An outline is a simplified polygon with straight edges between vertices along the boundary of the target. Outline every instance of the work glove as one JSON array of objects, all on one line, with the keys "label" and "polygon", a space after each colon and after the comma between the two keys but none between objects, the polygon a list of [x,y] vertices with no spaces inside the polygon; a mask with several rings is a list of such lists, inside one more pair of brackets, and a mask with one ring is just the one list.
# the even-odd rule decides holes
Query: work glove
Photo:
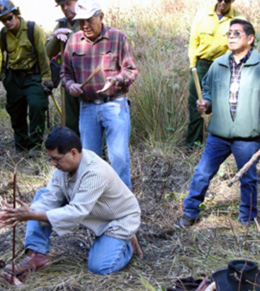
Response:
[{"label": "work glove", "polygon": [[68,38],[68,34],[72,33],[72,30],[71,30],[67,28],[60,28],[56,30],[55,31],[53,34],[55,38],[63,42],[66,42]]},{"label": "work glove", "polygon": [[41,83],[43,87],[44,92],[48,95],[48,96],[52,94],[52,90],[54,87],[53,82],[51,81],[42,81],[42,83]]}]

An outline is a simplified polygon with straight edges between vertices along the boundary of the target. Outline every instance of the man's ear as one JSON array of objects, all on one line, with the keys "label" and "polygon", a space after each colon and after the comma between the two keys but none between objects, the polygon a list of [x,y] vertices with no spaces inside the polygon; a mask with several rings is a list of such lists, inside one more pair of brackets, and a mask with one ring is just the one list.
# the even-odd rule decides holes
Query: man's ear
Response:
[{"label": "man's ear", "polygon": [[103,21],[104,17],[104,13],[102,11],[99,16],[101,21]]},{"label": "man's ear", "polygon": [[76,148],[72,148],[71,151],[70,151],[73,156],[74,158],[74,156],[78,155],[79,152],[78,151]]},{"label": "man's ear", "polygon": [[246,38],[248,38],[248,44],[251,45],[254,41],[255,39],[254,35],[250,34],[252,35],[250,35]]}]

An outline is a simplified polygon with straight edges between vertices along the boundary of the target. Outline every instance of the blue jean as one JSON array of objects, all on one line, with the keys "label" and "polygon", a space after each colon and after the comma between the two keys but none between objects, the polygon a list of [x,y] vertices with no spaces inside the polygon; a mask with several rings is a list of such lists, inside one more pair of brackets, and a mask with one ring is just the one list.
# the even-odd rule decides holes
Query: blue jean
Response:
[{"label": "blue jean", "polygon": [[[234,155],[238,169],[241,169],[243,166],[260,147],[260,138],[252,140],[240,139],[224,139],[210,134],[208,137],[204,152],[199,163],[196,168],[190,185],[190,191],[188,195],[184,200],[184,214],[193,218],[195,218],[199,215],[200,209],[200,205],[204,200],[210,181],[217,172],[222,162],[232,153]],[[241,194],[241,202],[239,206],[239,221],[252,221],[257,214],[257,178],[258,180],[256,165],[256,161],[240,179],[241,184],[240,188]]]},{"label": "blue jean", "polygon": [[[96,238],[90,250],[89,254],[88,265],[88,269],[92,272],[96,274],[102,275],[107,274],[114,273],[119,271],[127,265],[131,259],[133,252],[132,246],[130,241],[125,240],[104,235]],[[28,221],[27,226],[24,245],[25,249],[30,249],[38,253],[48,255],[50,248],[50,236],[52,231],[52,227],[49,223],[44,226],[37,221]],[[35,196],[33,202],[37,201],[42,193],[46,192],[48,190],[46,188],[42,188],[37,191]]]},{"label": "blue jean", "polygon": [[100,105],[96,105],[92,103],[87,103],[81,100],[80,108],[79,129],[83,148],[93,151],[101,157],[102,151],[102,137],[104,131],[105,135],[109,160],[113,168],[131,191],[130,161],[129,145],[130,131],[131,131],[130,118],[128,102],[126,96]]}]

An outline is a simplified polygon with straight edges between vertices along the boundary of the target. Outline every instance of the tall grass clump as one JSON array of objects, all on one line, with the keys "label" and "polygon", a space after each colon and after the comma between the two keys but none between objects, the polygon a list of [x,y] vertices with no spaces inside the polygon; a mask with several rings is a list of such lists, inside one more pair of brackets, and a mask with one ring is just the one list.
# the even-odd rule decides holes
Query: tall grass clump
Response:
[{"label": "tall grass clump", "polygon": [[153,146],[159,143],[178,145],[182,141],[187,119],[186,109],[185,94],[179,94],[180,86],[178,82],[178,68],[173,66],[166,68],[164,62],[159,59],[157,60],[152,58],[148,60],[146,59],[138,62],[140,65],[140,74],[133,87],[131,92],[131,96],[133,100],[132,112],[133,138],[135,142],[142,140],[146,140]]}]

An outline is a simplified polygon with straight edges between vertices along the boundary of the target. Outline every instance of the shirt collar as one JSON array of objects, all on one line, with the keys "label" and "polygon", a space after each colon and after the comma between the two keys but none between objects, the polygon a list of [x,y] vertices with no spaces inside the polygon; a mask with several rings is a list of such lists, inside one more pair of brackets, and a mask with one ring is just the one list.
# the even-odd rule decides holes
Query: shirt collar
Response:
[{"label": "shirt collar", "polygon": [[[223,14],[222,20],[224,17],[230,18],[234,18],[235,17],[235,13],[233,7],[231,6],[228,12],[228,14],[227,12],[224,16]],[[215,5],[211,7],[210,8],[208,13],[210,14],[208,15],[212,15],[216,13],[216,5]]]},{"label": "shirt collar", "polygon": [[237,66],[243,64],[241,63],[246,63],[247,59],[248,60],[252,53],[253,49],[252,47],[245,56],[240,60],[238,64],[235,63],[237,62],[235,62],[233,54],[230,55],[230,60],[236,64]]}]

